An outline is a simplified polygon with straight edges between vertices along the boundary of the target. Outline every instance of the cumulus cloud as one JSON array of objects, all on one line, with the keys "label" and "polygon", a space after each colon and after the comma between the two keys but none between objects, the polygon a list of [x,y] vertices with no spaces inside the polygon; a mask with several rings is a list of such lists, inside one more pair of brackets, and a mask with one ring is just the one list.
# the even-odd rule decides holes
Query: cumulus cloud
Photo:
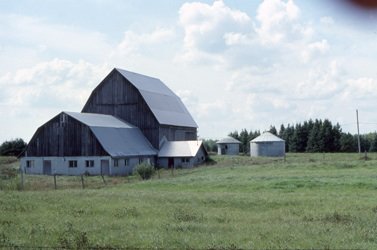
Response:
[{"label": "cumulus cloud", "polygon": [[20,69],[14,72],[3,75],[0,79],[0,88],[4,90],[2,99],[0,105],[15,109],[33,110],[37,107],[43,106],[47,109],[77,109],[83,104],[90,93],[90,89],[97,83],[100,76],[103,76],[107,69],[82,61],[75,63],[65,60],[55,59],[50,61],[39,63],[31,68]]},{"label": "cumulus cloud", "polygon": [[135,53],[139,53],[151,46],[155,47],[160,45],[161,43],[165,43],[173,39],[175,35],[174,31],[171,29],[158,27],[150,33],[138,34],[131,30],[130,31],[126,31],[122,40],[117,46],[114,52],[112,52],[111,56],[114,56],[118,54],[122,55],[122,56],[126,55],[130,55]]},{"label": "cumulus cloud", "polygon": [[266,0],[261,3],[258,9],[256,17],[260,24],[260,26],[256,29],[262,41],[262,42],[275,44],[280,42],[285,39],[289,38],[297,33],[305,33],[305,29],[303,29],[295,22],[299,17],[300,11],[298,7],[296,6],[292,0],[285,2],[278,0]]},{"label": "cumulus cloud", "polygon": [[49,52],[53,51],[56,56],[62,55],[74,57],[79,55],[88,59],[97,59],[104,56],[107,51],[111,48],[104,35],[98,32],[83,30],[74,26],[71,26],[59,24],[51,24],[41,18],[12,14],[10,15],[0,15],[0,39],[4,41],[10,41],[11,46],[16,46],[19,48],[27,48],[35,51],[39,54],[46,54]]}]

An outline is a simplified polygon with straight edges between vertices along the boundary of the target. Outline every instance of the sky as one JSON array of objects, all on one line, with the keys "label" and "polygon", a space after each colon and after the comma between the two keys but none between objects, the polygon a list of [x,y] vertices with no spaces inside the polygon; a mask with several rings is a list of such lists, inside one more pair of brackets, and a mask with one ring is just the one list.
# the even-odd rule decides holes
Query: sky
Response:
[{"label": "sky", "polygon": [[80,112],[91,92],[112,69],[116,67],[158,78],[162,81],[180,97],[198,124],[199,137],[209,139],[220,139],[235,130],[268,130],[270,125],[293,124],[310,119],[329,119],[334,123],[339,123],[345,132],[356,133],[356,109],[359,109],[360,133],[377,131],[377,11],[348,6],[345,0],[284,0],[232,0],[203,1],[161,0],[52,0],[48,1],[30,0],[0,1],[0,142],[17,138],[29,141],[37,128],[62,111],[73,111]]}]

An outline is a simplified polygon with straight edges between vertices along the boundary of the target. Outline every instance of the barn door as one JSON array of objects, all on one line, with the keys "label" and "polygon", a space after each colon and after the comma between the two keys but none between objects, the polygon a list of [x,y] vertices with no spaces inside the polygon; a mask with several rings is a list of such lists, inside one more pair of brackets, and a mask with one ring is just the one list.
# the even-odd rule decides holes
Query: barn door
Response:
[{"label": "barn door", "polygon": [[168,158],[168,168],[174,168],[174,158]]},{"label": "barn door", "polygon": [[51,160],[44,160],[43,163],[43,174],[46,175],[51,175]]},{"label": "barn door", "polygon": [[109,172],[109,160],[101,160],[101,175],[107,175],[111,174]]}]

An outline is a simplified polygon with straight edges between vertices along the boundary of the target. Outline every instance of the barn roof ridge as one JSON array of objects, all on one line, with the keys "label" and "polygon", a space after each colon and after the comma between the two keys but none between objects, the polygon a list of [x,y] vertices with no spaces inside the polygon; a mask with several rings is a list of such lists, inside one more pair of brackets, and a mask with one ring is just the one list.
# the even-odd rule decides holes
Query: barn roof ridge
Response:
[{"label": "barn roof ridge", "polygon": [[159,79],[141,74],[118,68],[113,68],[136,88],[157,120],[160,124],[177,126],[192,127],[198,128],[197,124],[184,104],[179,96],[174,93],[170,88]]}]

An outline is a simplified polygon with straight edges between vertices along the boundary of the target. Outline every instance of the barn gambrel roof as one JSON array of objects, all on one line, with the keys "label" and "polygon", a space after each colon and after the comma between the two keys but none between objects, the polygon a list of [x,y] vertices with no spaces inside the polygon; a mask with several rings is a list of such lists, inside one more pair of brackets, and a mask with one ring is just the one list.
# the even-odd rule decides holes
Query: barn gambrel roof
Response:
[{"label": "barn gambrel roof", "polygon": [[179,97],[172,91],[161,81],[159,79],[136,73],[117,68],[115,70],[117,71],[131,83],[138,90],[148,106],[157,120],[160,124],[178,126],[189,127],[193,127],[197,128],[198,126],[185,106]]},{"label": "barn gambrel roof", "polygon": [[143,155],[157,155],[157,150],[153,148],[149,141],[145,138],[140,129],[121,120],[113,116],[109,115],[87,113],[67,112],[63,112],[80,122],[88,126],[95,136],[105,151],[111,156],[115,158],[120,157]]}]

